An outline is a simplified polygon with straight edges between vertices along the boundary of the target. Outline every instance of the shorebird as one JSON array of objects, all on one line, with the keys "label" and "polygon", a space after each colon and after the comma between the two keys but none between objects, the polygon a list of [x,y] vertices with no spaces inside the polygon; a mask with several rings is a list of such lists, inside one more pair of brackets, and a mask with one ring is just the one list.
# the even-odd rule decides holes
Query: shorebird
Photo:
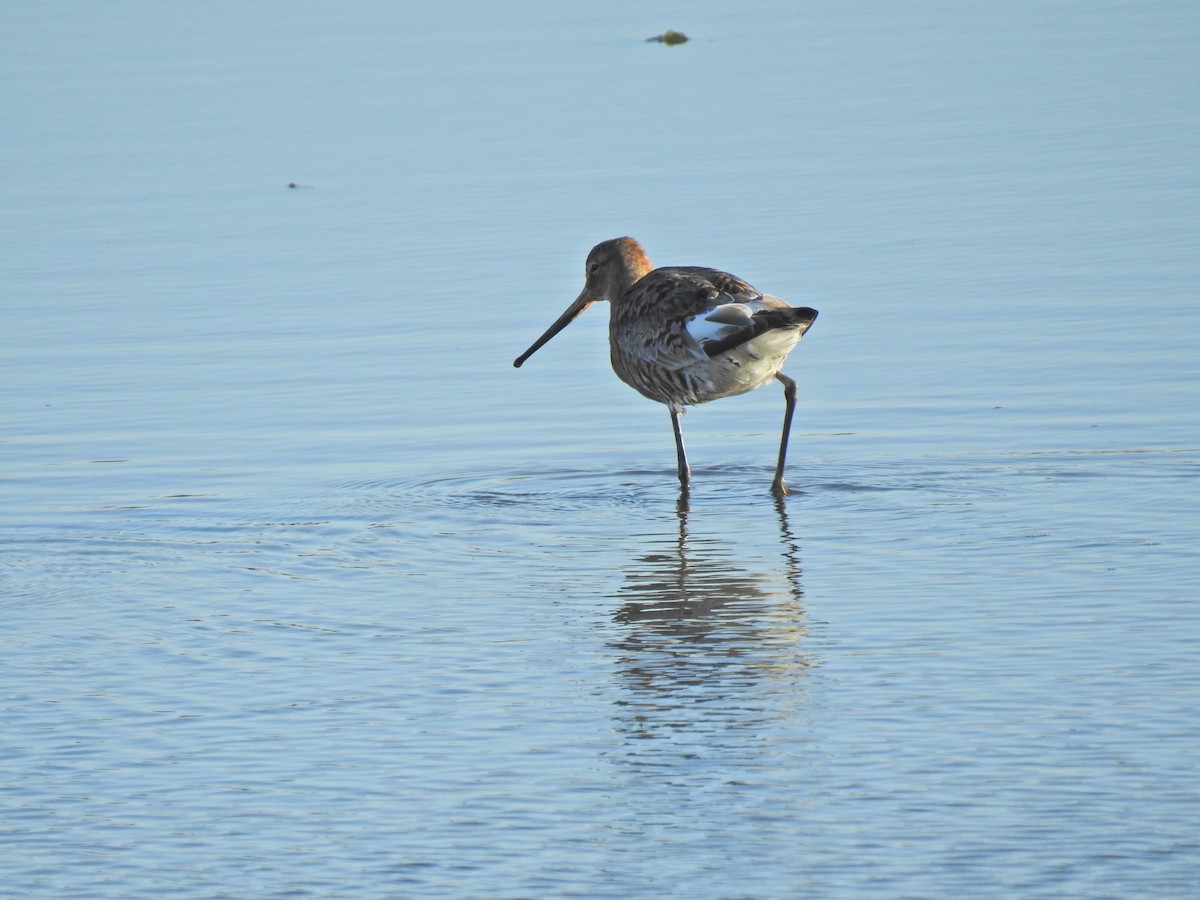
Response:
[{"label": "shorebird", "polygon": [[595,301],[611,302],[609,332],[611,365],[620,379],[646,397],[669,407],[677,452],[678,478],[685,493],[691,478],[681,432],[680,416],[686,407],[751,391],[773,378],[783,383],[786,404],[776,472],[771,490],[777,496],[785,495],[784,467],[796,397],[796,382],[780,371],[786,358],[818,316],[816,309],[791,306],[728,273],[706,267],[653,267],[640,244],[628,236],[601,242],[590,251],[585,266],[585,286],[576,300],[513,364],[518,367]]}]

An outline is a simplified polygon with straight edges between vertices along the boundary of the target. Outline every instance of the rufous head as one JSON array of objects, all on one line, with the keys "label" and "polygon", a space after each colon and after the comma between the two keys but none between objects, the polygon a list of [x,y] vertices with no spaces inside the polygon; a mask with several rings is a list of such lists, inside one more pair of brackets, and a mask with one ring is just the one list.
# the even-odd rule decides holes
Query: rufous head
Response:
[{"label": "rufous head", "polygon": [[513,364],[518,367],[595,301],[617,301],[643,276],[653,268],[640,244],[632,237],[620,237],[597,244],[589,253],[585,265],[585,286],[579,296],[563,313]]}]

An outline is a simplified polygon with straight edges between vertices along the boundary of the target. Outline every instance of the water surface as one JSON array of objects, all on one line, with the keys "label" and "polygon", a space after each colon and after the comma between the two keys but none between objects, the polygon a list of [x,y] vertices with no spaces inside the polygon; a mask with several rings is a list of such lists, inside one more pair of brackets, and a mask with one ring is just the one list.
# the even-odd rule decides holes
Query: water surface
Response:
[{"label": "water surface", "polygon": [[[6,91],[0,311],[0,605],[6,625],[0,657],[0,885],[11,896],[1103,896],[1193,896],[1200,882],[1196,776],[1200,687],[1199,354],[1198,14],[1193,6],[999,5],[611,5],[602,17],[556,4],[417,10],[371,3],[5,8],[0,72]],[[684,420],[695,484],[680,502],[667,411],[630,392],[607,368],[605,309],[592,309],[517,372],[510,362],[578,293],[588,247],[628,232],[661,264],[714,264],[822,315],[787,366],[802,390],[784,504],[768,494],[783,399],[775,386],[693,411]],[[676,48],[643,40],[670,27],[692,38]]]}]

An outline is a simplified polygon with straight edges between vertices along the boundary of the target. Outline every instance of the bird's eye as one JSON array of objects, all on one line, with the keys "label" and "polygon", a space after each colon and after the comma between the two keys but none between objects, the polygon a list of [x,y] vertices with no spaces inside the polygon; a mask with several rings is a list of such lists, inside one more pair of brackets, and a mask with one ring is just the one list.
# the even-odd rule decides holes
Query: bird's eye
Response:
[{"label": "bird's eye", "polygon": [[598,271],[599,267],[599,263],[594,261],[587,264],[587,274],[594,274]]}]

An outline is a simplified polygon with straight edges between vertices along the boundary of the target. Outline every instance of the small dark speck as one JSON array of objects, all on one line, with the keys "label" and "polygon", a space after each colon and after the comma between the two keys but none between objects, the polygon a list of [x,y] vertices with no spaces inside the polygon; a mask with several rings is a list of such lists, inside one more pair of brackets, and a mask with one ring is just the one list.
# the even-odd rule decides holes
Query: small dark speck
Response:
[{"label": "small dark speck", "polygon": [[684,43],[688,41],[687,35],[669,29],[662,34],[648,38],[646,42],[658,42],[670,45],[675,45]]}]

